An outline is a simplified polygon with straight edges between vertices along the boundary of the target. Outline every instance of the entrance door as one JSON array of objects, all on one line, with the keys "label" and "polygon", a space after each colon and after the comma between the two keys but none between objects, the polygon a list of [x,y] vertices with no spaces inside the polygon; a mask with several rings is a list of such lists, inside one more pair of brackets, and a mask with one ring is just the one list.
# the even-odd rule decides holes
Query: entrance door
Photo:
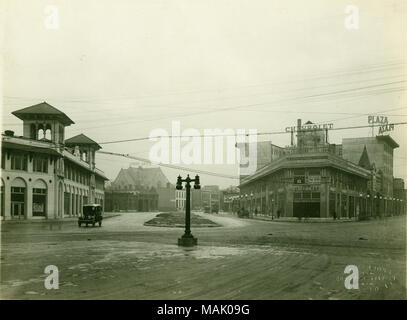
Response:
[{"label": "entrance door", "polygon": [[24,203],[16,202],[12,202],[11,205],[11,214],[13,219],[24,219]]},{"label": "entrance door", "polygon": [[319,218],[320,216],[320,202],[294,202],[293,205],[293,216],[295,217],[308,218],[312,218],[314,217]]}]

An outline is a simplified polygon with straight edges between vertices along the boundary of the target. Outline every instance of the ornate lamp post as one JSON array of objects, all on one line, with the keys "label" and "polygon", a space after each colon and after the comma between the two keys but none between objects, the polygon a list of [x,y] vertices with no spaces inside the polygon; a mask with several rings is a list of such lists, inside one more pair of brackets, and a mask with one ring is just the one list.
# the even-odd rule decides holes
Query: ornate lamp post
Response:
[{"label": "ornate lamp post", "polygon": [[185,222],[185,232],[182,237],[178,239],[178,246],[192,246],[197,245],[197,238],[193,237],[190,228],[190,191],[191,187],[190,182],[194,182],[194,189],[200,189],[200,180],[198,175],[195,176],[195,179],[191,179],[188,174],[186,179],[184,179],[179,175],[177,179],[176,189],[181,191],[183,187],[181,182],[186,182],[185,189],[186,187],[186,201],[185,205],[186,209]]}]

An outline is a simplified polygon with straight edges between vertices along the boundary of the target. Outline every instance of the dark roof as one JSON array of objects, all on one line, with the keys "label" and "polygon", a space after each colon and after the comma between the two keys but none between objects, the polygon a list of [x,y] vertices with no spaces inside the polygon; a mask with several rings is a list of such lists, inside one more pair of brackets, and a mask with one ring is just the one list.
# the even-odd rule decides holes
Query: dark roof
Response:
[{"label": "dark roof", "polygon": [[65,126],[69,126],[69,125],[74,123],[67,115],[44,101],[44,102],[28,107],[12,112],[13,115],[22,120],[39,118],[43,118],[45,117],[51,119],[56,119],[62,122]]},{"label": "dark roof", "polygon": [[390,136],[391,135],[379,135],[381,136],[376,136],[376,137],[380,142],[380,140],[386,142],[388,144],[394,149],[399,147],[399,144],[396,143]]},{"label": "dark roof", "polygon": [[162,171],[159,167],[148,168],[138,167],[131,167],[127,169],[121,169],[118,175],[112,185],[118,187],[131,185],[135,187],[149,187],[147,188],[155,187],[153,188],[161,187],[165,187],[169,181]]},{"label": "dark roof", "polygon": [[369,170],[373,167],[372,166],[370,162],[367,150],[366,145],[365,145],[361,156],[358,164],[362,167]]},{"label": "dark roof", "polygon": [[268,165],[260,169],[253,174],[241,178],[239,187],[243,186],[263,178],[282,169],[293,168],[301,168],[308,167],[306,168],[321,167],[333,167],[338,169],[366,179],[370,179],[370,171],[359,166],[336,155],[328,153],[323,153],[316,155],[306,153],[304,154],[298,154],[286,155],[274,161]]},{"label": "dark roof", "polygon": [[80,134],[65,140],[65,145],[94,145],[99,149],[97,150],[101,149],[101,146],[96,142],[85,135],[84,134]]}]

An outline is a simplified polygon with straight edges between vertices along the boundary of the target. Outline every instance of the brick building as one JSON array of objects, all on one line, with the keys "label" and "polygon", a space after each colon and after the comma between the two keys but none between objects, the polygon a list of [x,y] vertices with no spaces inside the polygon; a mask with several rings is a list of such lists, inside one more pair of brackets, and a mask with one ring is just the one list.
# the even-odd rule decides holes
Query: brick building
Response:
[{"label": "brick building", "polygon": [[145,167],[140,166],[136,167],[130,167],[126,169],[121,169],[116,178],[106,192],[106,210],[111,211],[164,211],[170,211],[176,209],[175,192],[175,187],[172,185],[159,167]]}]

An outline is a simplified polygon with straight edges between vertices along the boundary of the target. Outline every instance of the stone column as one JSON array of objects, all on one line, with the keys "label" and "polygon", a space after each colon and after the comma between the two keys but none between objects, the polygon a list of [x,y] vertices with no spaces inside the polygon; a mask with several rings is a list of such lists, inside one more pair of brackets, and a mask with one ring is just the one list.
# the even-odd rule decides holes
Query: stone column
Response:
[{"label": "stone column", "polygon": [[73,196],[74,196],[72,192],[70,192],[69,196],[70,194],[69,201],[70,201],[69,206],[69,216],[72,216],[73,212]]},{"label": "stone column", "polygon": [[4,184],[4,219],[6,220],[10,220],[11,218],[11,188],[10,183],[7,183],[5,179]]}]

